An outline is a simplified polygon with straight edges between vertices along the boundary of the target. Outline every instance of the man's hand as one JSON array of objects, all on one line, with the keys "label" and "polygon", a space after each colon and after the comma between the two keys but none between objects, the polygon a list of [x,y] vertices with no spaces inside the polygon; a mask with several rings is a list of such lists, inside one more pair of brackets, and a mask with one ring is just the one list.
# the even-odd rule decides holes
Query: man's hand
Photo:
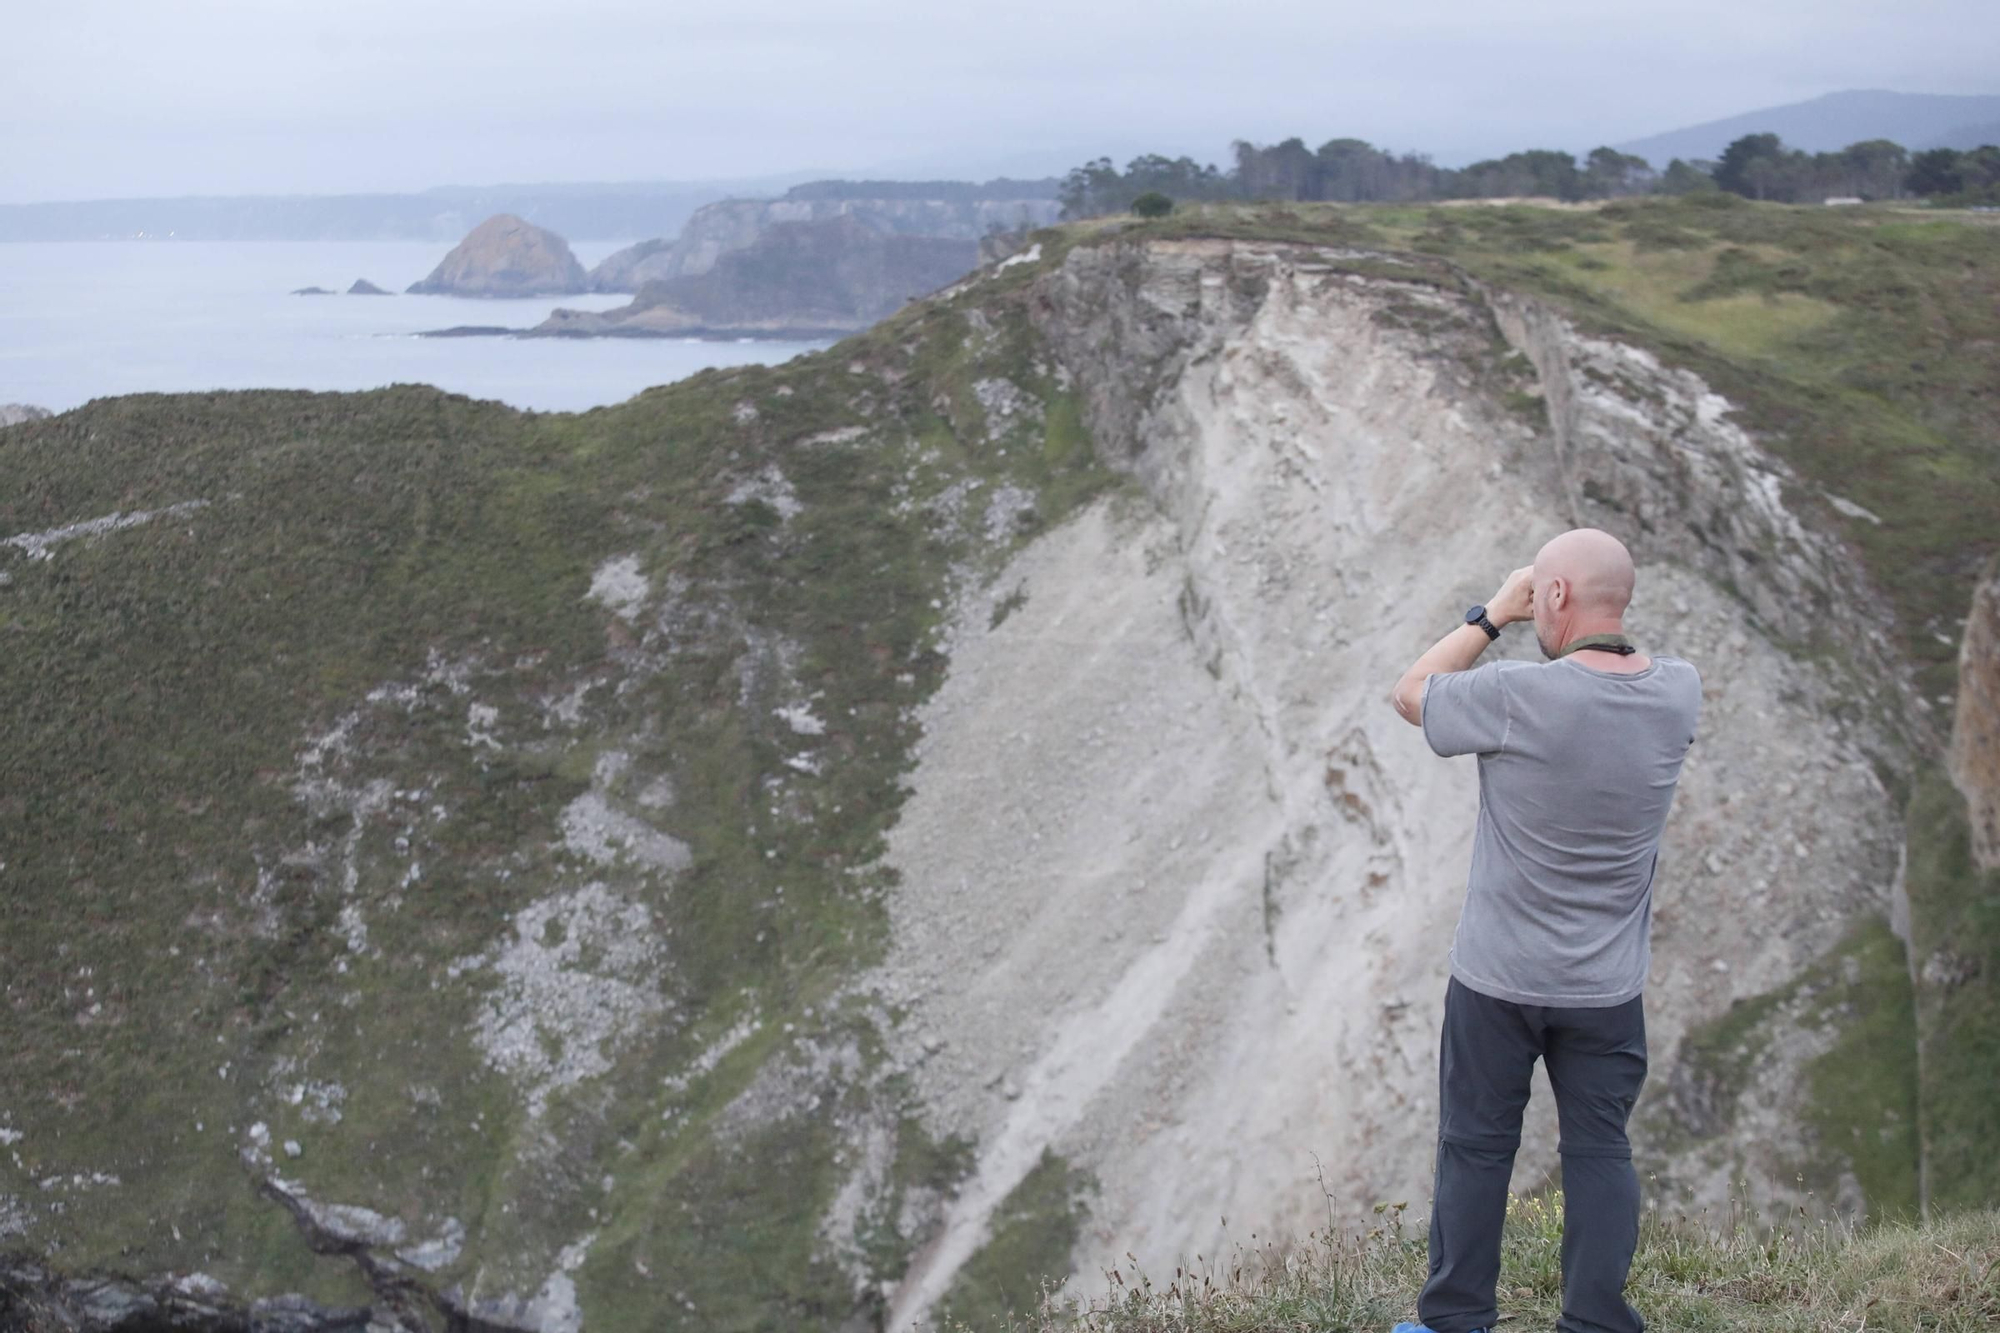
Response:
[{"label": "man's hand", "polygon": [[1486,614],[1489,621],[1497,627],[1533,618],[1533,565],[1518,568],[1509,575],[1499,590],[1487,604]]},{"label": "man's hand", "polygon": [[[1405,721],[1421,726],[1424,680],[1431,674],[1464,671],[1472,666],[1490,642],[1484,630],[1469,623],[1451,631],[1430,648],[1405,672],[1391,692],[1391,702]],[[1533,565],[1514,569],[1486,607],[1487,620],[1497,628],[1516,621],[1533,618]]]}]

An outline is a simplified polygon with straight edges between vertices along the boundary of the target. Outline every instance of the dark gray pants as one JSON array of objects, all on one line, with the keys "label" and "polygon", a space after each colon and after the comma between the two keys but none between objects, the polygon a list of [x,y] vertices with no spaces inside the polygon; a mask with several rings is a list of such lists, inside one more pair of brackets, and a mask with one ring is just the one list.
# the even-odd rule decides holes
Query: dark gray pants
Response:
[{"label": "dark gray pants", "polygon": [[1498,1318],[1496,1291],[1508,1190],[1535,1059],[1544,1060],[1557,1103],[1564,1197],[1562,1333],[1641,1333],[1645,1324],[1622,1295],[1638,1236],[1640,1197],[1625,1127],[1647,1071],[1642,997],[1604,1008],[1564,1008],[1523,1005],[1486,996],[1453,979],[1448,987],[1441,1045],[1440,1118],[1427,1282],[1417,1305],[1422,1323],[1439,1333],[1491,1329]]}]

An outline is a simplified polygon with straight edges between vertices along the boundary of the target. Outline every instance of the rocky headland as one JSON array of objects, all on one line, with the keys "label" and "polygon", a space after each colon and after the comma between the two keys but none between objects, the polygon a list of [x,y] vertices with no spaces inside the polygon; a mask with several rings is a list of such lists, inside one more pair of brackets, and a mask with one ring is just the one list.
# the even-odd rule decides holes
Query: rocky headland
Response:
[{"label": "rocky headland", "polygon": [[977,243],[973,240],[884,233],[849,215],[839,214],[821,220],[779,223],[764,230],[745,248],[728,251],[704,271],[647,282],[628,306],[601,312],[559,309],[529,332],[536,336],[685,336],[712,335],[806,337],[838,335],[864,329],[912,300],[964,276],[977,260]]},{"label": "rocky headland", "polygon": [[883,234],[942,238],[975,242],[995,230],[1048,226],[1061,214],[1053,180],[1039,181],[994,181],[979,185],[939,181],[926,186],[905,182],[821,182],[800,186],[776,200],[727,200],[697,209],[676,238],[647,240],[613,253],[590,271],[590,291],[635,293],[648,282],[701,274],[713,268],[724,255],[747,248],[774,225],[849,218]]},{"label": "rocky headland", "polygon": [[498,214],[481,223],[443,259],[430,275],[406,288],[409,293],[488,297],[522,297],[575,294],[588,290],[588,276],[561,236],[510,214]]}]

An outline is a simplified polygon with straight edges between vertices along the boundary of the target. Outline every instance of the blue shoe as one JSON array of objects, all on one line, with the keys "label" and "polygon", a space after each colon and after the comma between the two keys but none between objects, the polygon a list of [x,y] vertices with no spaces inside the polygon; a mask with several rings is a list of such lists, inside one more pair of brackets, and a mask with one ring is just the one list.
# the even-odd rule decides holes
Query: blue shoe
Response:
[{"label": "blue shoe", "polygon": [[[1408,1322],[1400,1322],[1392,1329],[1390,1333],[1434,1333],[1427,1326]],[[1489,1330],[1474,1330],[1474,1333],[1489,1333]]]}]

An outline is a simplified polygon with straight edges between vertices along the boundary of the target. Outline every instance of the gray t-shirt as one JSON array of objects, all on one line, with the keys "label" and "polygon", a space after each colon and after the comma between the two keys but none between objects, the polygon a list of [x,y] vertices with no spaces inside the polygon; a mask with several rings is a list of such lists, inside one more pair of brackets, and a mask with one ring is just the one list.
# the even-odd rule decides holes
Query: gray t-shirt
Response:
[{"label": "gray t-shirt", "polygon": [[1641,993],[1648,970],[1651,891],[1658,848],[1684,757],[1694,738],[1703,693],[1698,671],[1683,659],[1661,656],[1640,672],[1619,674],[1595,670],[1579,660],[1586,651],[1545,663],[1494,661],[1465,672],[1432,674],[1425,680],[1422,723],[1426,740],[1438,755],[1478,754],[1480,799],[1467,893],[1451,952],[1451,974],[1471,989],[1515,1003],[1567,1007],[1618,1005]]}]

